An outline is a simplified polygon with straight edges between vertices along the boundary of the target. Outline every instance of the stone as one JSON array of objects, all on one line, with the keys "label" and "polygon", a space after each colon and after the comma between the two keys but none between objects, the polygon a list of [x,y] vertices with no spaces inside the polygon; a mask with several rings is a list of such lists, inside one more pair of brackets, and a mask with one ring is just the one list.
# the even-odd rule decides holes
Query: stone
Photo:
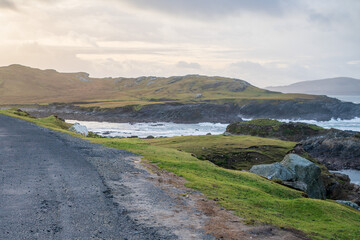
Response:
[{"label": "stone", "polygon": [[284,184],[303,191],[311,198],[325,199],[326,194],[325,189],[323,182],[321,178],[321,171],[320,167],[308,160],[296,154],[289,154],[284,157],[283,161],[271,164],[254,165],[250,170],[250,172],[263,176],[269,179],[278,179],[282,180]]},{"label": "stone", "polygon": [[300,189],[307,193],[309,197],[314,198],[325,199],[326,191],[325,193],[325,188],[321,179],[321,170],[319,166],[312,162],[296,154],[287,154],[284,158],[280,164],[287,168],[291,171],[295,173],[295,177],[294,182],[300,182],[305,184],[301,186],[307,186]]},{"label": "stone", "polygon": [[150,135],[145,138],[147,139],[154,139],[154,136]]},{"label": "stone", "polygon": [[71,127],[70,126],[69,130],[75,132],[84,136],[88,136],[88,131],[87,127],[78,123],[76,123]]},{"label": "stone", "polygon": [[272,164],[268,164],[254,165],[250,170],[250,172],[260,175],[269,179],[279,179],[283,181],[287,181],[291,180],[295,178],[294,173],[290,171],[285,167],[279,163],[276,163]]},{"label": "stone", "polygon": [[350,201],[338,200],[336,200],[337,203],[349,206],[355,209],[360,211],[360,206],[357,204]]},{"label": "stone", "polygon": [[195,97],[196,99],[201,98],[204,96],[200,93],[196,94]]},{"label": "stone", "polygon": [[228,132],[224,132],[223,135],[224,136],[228,136],[232,135],[232,134]]}]

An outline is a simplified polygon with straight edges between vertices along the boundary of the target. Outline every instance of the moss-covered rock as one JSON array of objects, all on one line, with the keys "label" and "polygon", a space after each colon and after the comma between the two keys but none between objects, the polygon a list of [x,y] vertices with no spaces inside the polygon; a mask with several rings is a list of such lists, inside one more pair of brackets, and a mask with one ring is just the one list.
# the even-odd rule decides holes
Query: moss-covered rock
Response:
[{"label": "moss-covered rock", "polygon": [[326,132],[326,130],[318,126],[312,124],[300,123],[291,122],[287,123],[280,122],[276,120],[264,119],[253,119],[255,120],[238,122],[230,124],[227,128],[226,131],[233,134],[246,135],[258,136],[262,137],[277,138],[282,140],[293,141],[300,141],[306,139],[311,136],[317,136],[322,134]]}]

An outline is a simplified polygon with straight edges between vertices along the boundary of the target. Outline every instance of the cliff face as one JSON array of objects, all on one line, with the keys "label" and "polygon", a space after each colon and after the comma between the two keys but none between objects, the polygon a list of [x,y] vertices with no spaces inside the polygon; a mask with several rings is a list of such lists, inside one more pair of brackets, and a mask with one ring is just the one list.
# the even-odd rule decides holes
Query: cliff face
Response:
[{"label": "cliff face", "polygon": [[30,107],[24,107],[25,110],[36,116],[41,117],[47,116],[54,114],[66,119],[72,119],[98,121],[121,122],[155,122],[159,121],[170,122],[193,123],[200,122],[216,122],[229,123],[238,121],[242,118],[262,118],[285,119],[291,119],[295,120],[300,119],[324,121],[334,118],[349,119],[360,116],[360,104],[345,103],[332,99],[322,101],[292,101],[288,100],[278,101],[256,101],[248,100],[237,103],[194,103],[190,104],[176,103],[149,104],[147,105],[130,105],[122,107],[109,108],[89,107],[81,107],[70,104],[52,104],[44,106]]},{"label": "cliff face", "polygon": [[327,121],[333,118],[350,119],[360,116],[360,105],[348,102],[344,103],[339,100],[330,98],[322,98],[324,99],[308,100],[307,101],[301,100],[288,100],[252,101],[245,105],[241,106],[240,113],[243,117],[250,118],[262,118],[285,119],[294,119],[292,120],[301,119],[310,120]]}]

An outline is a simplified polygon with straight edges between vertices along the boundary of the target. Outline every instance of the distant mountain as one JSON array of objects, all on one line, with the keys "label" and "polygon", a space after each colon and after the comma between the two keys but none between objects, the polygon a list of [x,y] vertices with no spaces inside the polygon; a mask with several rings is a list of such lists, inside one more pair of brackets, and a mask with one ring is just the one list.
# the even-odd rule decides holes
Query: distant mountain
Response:
[{"label": "distant mountain", "polygon": [[290,85],[284,86],[274,86],[265,88],[272,91],[277,91],[285,93],[302,93],[306,94],[327,95],[360,95],[360,80],[352,78],[344,77],[339,77],[337,78],[333,78],[317,80],[307,81],[298,82]]}]

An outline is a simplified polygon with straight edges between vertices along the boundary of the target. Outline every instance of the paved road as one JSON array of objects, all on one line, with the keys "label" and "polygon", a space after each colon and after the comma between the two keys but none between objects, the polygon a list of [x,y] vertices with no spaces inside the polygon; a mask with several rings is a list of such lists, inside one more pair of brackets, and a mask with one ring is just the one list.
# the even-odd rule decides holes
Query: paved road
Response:
[{"label": "paved road", "polygon": [[0,115],[0,240],[9,239],[13,240],[24,239],[175,239],[175,236],[163,229],[161,231],[155,227],[145,227],[127,216],[126,211],[113,201],[110,192],[98,170],[88,159],[90,154],[93,158],[105,160],[120,156],[130,155],[129,153],[106,149],[69,136],[36,126],[30,123]]}]

